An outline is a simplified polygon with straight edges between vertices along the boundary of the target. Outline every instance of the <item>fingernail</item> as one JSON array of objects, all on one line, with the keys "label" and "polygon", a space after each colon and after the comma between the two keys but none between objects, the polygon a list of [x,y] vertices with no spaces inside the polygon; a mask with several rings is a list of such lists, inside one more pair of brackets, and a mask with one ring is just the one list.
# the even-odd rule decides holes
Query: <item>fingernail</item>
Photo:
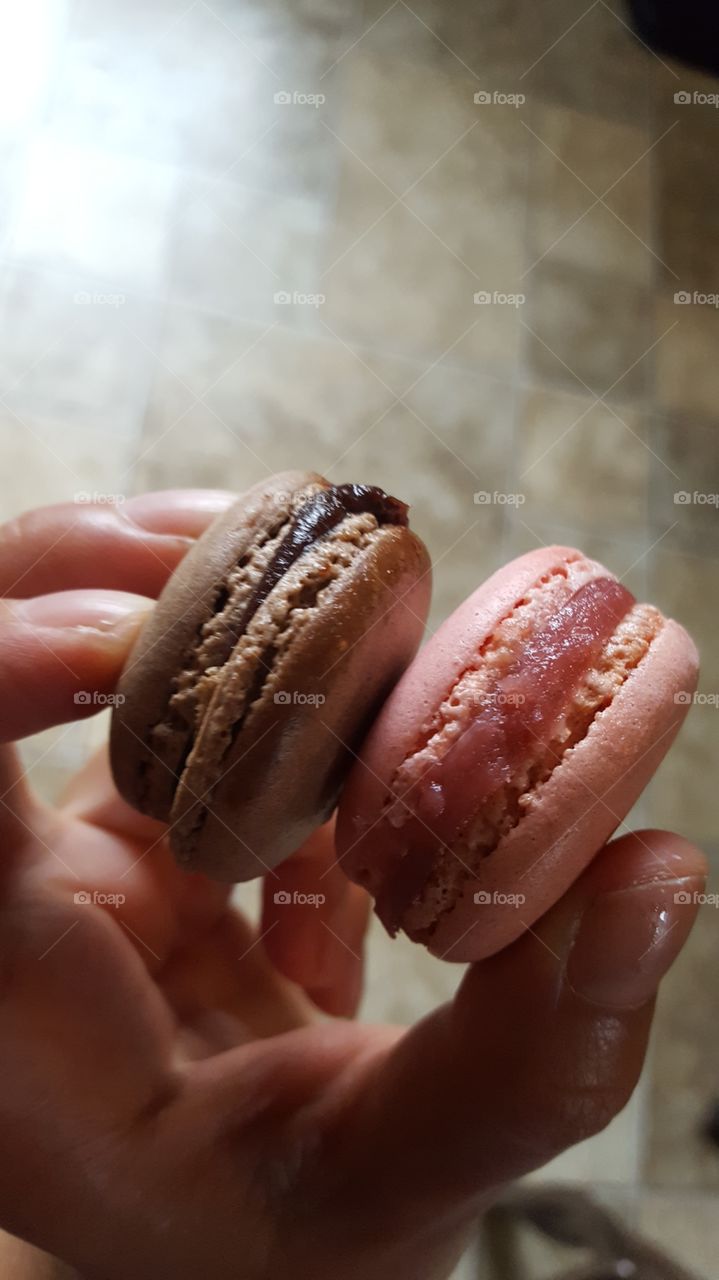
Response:
[{"label": "fingernail", "polygon": [[661,980],[683,947],[693,924],[698,907],[695,896],[704,890],[705,878],[700,875],[652,882],[599,895],[585,911],[567,961],[566,980],[573,992],[589,1002],[607,1008],[624,1009],[638,1007],[653,997]]},{"label": "fingernail", "polygon": [[129,628],[138,628],[155,602],[143,596],[126,593],[74,590],[17,601],[7,602],[10,618],[28,626],[69,630],[87,630],[115,636],[124,635]]},{"label": "fingernail", "polygon": [[158,534],[194,538],[200,535],[208,525],[208,519],[222,513],[238,496],[223,490],[195,489],[182,489],[151,492],[130,498],[118,510],[123,517],[147,532]]}]

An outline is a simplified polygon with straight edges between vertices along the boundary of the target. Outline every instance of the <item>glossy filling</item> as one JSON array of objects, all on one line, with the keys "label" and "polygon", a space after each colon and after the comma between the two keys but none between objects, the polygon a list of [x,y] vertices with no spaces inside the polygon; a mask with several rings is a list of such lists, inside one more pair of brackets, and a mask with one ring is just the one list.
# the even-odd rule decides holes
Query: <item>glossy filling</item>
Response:
[{"label": "glossy filling", "polygon": [[486,689],[467,727],[438,759],[430,760],[420,776],[402,795],[400,821],[388,814],[383,821],[400,827],[405,855],[389,867],[377,899],[376,911],[390,932],[395,933],[406,910],[424,888],[443,846],[452,846],[485,802],[508,785],[528,756],[541,755],[554,736],[556,726],[586,671],[595,665],[617,626],[636,602],[630,592],[614,579],[598,578],[582,584],[543,626],[529,638],[498,680]]}]

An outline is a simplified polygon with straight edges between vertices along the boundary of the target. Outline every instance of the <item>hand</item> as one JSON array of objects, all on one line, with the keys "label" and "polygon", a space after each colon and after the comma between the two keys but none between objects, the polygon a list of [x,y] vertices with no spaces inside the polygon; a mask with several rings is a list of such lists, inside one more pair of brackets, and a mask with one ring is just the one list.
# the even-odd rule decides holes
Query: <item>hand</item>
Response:
[{"label": "hand", "polygon": [[[125,806],[113,786],[104,752],[78,774],[58,809],[43,806],[23,778],[12,746],[5,745],[0,778],[0,1026],[1,1226],[72,1264],[86,1277],[275,1280],[296,1274],[357,1280],[438,1280],[448,1274],[480,1209],[497,1185],[545,1162],[560,1150],[603,1127],[628,1099],[642,1066],[657,984],[690,931],[696,908],[674,897],[703,887],[703,857],[682,839],[654,831],[624,836],[605,849],[561,902],[512,947],[467,971],[456,998],[408,1031],[319,1018],[317,1011],[350,1016],[359,998],[367,899],[333,863],[331,828],[322,829],[266,882],[259,934],[230,904],[227,889],[174,868],[162,826]],[[95,711],[73,696],[111,693],[145,610],[196,535],[229,498],[215,493],[148,494],[121,507],[61,506],[35,512],[4,527],[0,550],[0,706],[4,742]],[[274,901],[279,889],[324,893],[322,907],[287,907]]]}]

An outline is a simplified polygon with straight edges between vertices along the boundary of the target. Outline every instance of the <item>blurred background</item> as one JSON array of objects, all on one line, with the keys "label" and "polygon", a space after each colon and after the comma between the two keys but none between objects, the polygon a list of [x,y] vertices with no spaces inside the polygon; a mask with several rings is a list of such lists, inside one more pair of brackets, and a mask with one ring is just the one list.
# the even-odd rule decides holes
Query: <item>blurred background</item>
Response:
[{"label": "blurred background", "polygon": [[[620,1],[441,0],[73,0],[1,0],[0,31],[0,516],[57,500],[103,501],[170,485],[245,487],[278,468],[313,467],[333,479],[376,483],[408,500],[437,567],[432,628],[501,561],[544,542],[575,542],[692,630],[703,654],[702,692],[675,749],[631,820],[680,830],[700,843],[719,870],[715,771],[719,738],[719,650],[715,638],[719,567],[719,194],[717,82],[637,40]],[[631,1104],[604,1134],[574,1149],[533,1181],[587,1187],[595,1199],[685,1267],[649,1275],[719,1277],[718,1021],[719,911],[708,904],[661,995],[650,1062]],[[412,1021],[453,991],[461,973],[373,930],[364,1017]],[[634,1275],[637,1270],[588,1271],[592,1255],[522,1225],[500,1249],[485,1234],[456,1276]],[[35,785],[52,797],[107,729],[100,718],[31,739],[23,748]]]}]

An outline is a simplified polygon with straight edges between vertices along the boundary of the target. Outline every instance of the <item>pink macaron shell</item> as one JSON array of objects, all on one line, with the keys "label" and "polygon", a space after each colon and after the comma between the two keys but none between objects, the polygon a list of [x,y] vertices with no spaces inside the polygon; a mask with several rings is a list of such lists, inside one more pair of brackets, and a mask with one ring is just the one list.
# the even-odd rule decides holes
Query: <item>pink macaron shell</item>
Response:
[{"label": "pink macaron shell", "polygon": [[[678,693],[692,693],[696,685],[699,658],[692,640],[678,623],[667,620],[644,658],[606,709],[597,716],[585,738],[576,745],[551,775],[527,813],[482,864],[480,876],[470,878],[452,910],[441,915],[428,948],[437,957],[463,962],[480,960],[508,945],[557,901],[590,862],[629,811],[670,746],[688,709],[686,701],[675,702]],[[525,902],[474,901],[477,892],[491,898],[498,894],[524,895]]]},{"label": "pink macaron shell", "polygon": [[422,729],[466,669],[475,659],[478,650],[500,622],[543,577],[567,563],[575,563],[580,581],[610,575],[601,565],[584,557],[573,548],[549,546],[527,553],[500,569],[476,589],[443,623],[399,681],[374,724],[344,789],[337,820],[337,851],[342,864],[349,877],[364,866],[372,827],[381,813],[393,776],[408,756],[421,744]]}]

